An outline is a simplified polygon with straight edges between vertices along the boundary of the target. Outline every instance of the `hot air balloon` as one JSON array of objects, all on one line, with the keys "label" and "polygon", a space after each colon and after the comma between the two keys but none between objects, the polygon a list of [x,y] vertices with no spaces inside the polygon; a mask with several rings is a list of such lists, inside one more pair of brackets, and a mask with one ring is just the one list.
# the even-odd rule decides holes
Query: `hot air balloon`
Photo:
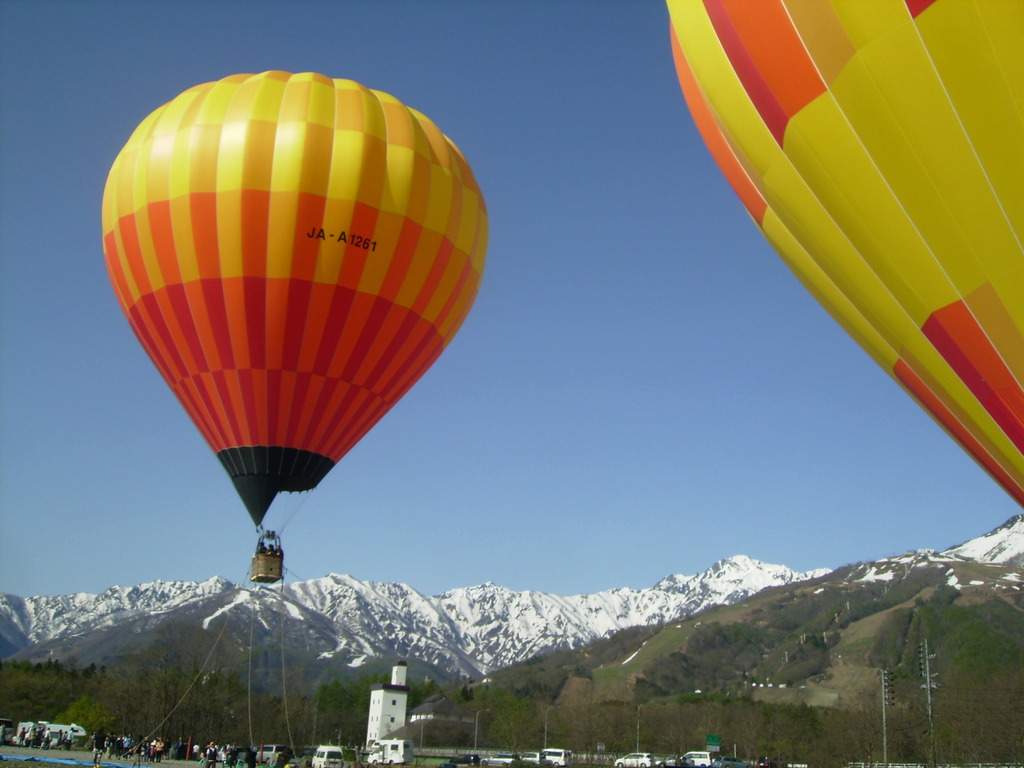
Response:
[{"label": "hot air balloon", "polygon": [[768,241],[828,312],[1019,503],[1024,503],[1024,180],[1024,3],[979,0],[668,0],[676,69],[690,113],[718,165]]},{"label": "hot air balloon", "polygon": [[237,75],[191,88],[150,114],[136,129],[113,163],[104,189],[102,216],[105,259],[115,294],[137,338],[225,468],[257,527],[278,492],[310,490],[360,440],[433,364],[461,326],[477,294],[485,262],[487,220],[484,199],[460,150],[428,118],[384,93],[318,74],[271,71],[255,75]]}]

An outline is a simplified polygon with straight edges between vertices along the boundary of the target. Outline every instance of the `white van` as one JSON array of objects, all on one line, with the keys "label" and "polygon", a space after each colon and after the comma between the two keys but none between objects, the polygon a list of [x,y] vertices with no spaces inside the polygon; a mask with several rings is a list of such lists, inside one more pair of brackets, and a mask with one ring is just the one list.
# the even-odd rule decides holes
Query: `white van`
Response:
[{"label": "white van", "polygon": [[541,764],[545,761],[549,761],[552,765],[562,768],[572,765],[572,753],[568,750],[551,748],[549,749],[543,749],[540,754]]},{"label": "white van", "polygon": [[710,752],[706,751],[692,751],[682,755],[682,765],[697,768],[710,766],[713,758]]},{"label": "white van", "polygon": [[341,747],[332,745],[322,745],[317,747],[311,762],[311,768],[346,768],[346,765]]},{"label": "white van", "polygon": [[375,742],[370,748],[370,752],[366,760],[369,764],[374,765],[382,764],[387,765],[412,763],[414,758],[412,741],[396,739],[382,739]]}]

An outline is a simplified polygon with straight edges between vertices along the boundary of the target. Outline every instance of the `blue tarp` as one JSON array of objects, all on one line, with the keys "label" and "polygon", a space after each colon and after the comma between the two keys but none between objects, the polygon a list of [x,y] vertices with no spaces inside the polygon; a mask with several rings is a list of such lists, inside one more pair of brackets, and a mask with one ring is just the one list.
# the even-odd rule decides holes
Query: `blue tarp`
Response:
[{"label": "blue tarp", "polygon": [[[80,760],[65,758],[32,756],[28,755],[0,754],[0,759],[5,760],[11,760],[30,761],[79,766],[95,766],[94,762],[90,760]],[[101,762],[99,765],[105,768],[133,768],[134,764],[130,763]]]}]

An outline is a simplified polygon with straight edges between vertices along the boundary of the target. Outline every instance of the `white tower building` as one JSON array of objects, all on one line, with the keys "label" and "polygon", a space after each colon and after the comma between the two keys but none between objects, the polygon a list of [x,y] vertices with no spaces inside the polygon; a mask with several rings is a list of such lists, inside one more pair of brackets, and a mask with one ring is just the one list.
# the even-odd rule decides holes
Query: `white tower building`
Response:
[{"label": "white tower building", "polygon": [[378,684],[371,686],[371,694],[366,742],[368,746],[403,727],[406,722],[407,699],[409,688],[406,683],[407,665],[405,661],[400,661],[392,668],[391,683]]}]

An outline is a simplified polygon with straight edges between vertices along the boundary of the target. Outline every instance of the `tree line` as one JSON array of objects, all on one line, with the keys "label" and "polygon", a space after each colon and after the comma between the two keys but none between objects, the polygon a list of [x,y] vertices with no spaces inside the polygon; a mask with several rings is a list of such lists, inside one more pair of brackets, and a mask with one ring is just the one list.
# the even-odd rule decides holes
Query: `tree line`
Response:
[{"label": "tree line", "polygon": [[[719,735],[723,752],[749,759],[765,754],[821,768],[882,760],[881,699],[842,709],[766,703],[722,694],[690,694],[645,701],[591,701],[585,687],[556,701],[529,698],[489,685],[465,685],[444,692],[458,707],[462,719],[412,723],[405,734],[418,747],[445,747],[457,751],[502,749],[520,752],[548,745],[567,748],[598,763],[636,749],[669,756],[703,748],[707,734]],[[363,744],[371,685],[387,681],[381,674],[324,682],[303,691],[298,670],[285,673],[295,686],[283,693],[254,693],[247,687],[242,669],[189,667],[145,653],[132,662],[112,667],[78,667],[60,662],[5,662],[0,665],[0,714],[13,719],[79,723],[88,730],[219,743],[288,743],[298,746],[330,743]],[[1024,675],[981,686],[951,684],[934,693],[931,718],[920,700],[898,700],[887,709],[888,761],[926,764],[1021,763],[1024,759]],[[411,683],[410,708],[443,691],[436,682],[425,680]]]}]

